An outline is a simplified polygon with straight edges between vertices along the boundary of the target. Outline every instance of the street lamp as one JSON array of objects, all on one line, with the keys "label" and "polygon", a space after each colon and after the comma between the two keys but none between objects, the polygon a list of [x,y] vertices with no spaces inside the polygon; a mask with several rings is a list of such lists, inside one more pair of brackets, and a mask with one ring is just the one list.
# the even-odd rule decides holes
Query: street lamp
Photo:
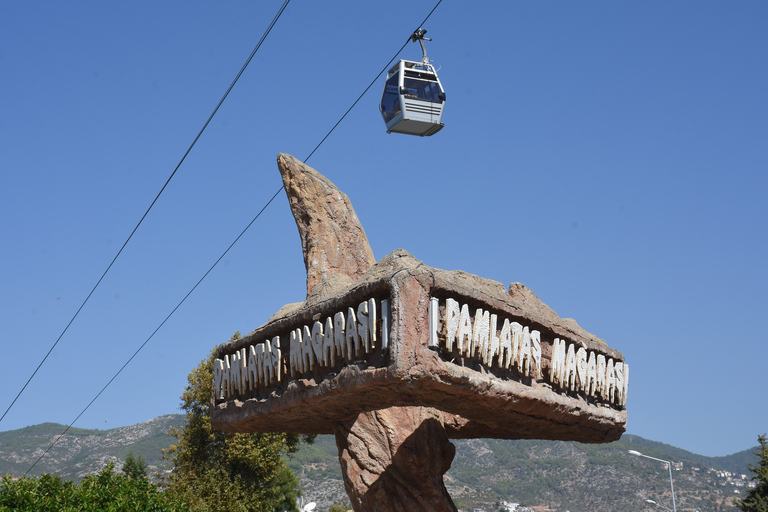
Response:
[{"label": "street lamp", "polygon": [[654,500],[646,499],[645,501],[650,504],[652,504],[658,507],[668,511],[671,512],[668,508],[661,505],[655,501]]},{"label": "street lamp", "polygon": [[635,450],[629,450],[630,454],[647,458],[661,462],[666,463],[668,467],[672,494],[673,512],[676,512],[675,496],[674,492],[674,488],[673,484],[671,466],[671,462],[666,460],[660,459],[643,454]]}]

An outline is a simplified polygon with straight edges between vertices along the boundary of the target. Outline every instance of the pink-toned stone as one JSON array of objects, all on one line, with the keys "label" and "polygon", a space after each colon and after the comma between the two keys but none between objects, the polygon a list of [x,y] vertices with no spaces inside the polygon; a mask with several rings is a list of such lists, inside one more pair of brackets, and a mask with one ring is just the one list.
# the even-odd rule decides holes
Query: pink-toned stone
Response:
[{"label": "pink-toned stone", "polygon": [[430,347],[429,306],[432,299],[452,297],[531,327],[541,333],[542,374],[550,373],[553,341],[557,337],[623,363],[623,355],[580,327],[573,319],[562,319],[525,286],[516,282],[509,286],[460,271],[446,271],[430,267],[400,249],[376,262],[364,231],[349,200],[328,179],[289,155],[279,154],[278,164],[300,235],[307,274],[307,300],[284,306],[264,325],[243,338],[219,347],[217,358],[279,336],[286,340],[280,348],[289,353],[286,333],[371,298],[391,301],[390,347],[379,347],[364,358],[338,362],[268,386],[230,400],[214,400],[210,418],[215,428],[232,432],[263,432],[284,431],[311,434],[334,433],[347,491],[355,511],[417,511],[452,512],[456,509],[441,480],[453,461],[454,447],[447,439],[476,437],[561,439],[585,442],[608,442],[618,439],[626,427],[626,410],[565,389],[558,389],[544,379],[496,375],[480,361]]},{"label": "pink-toned stone", "polygon": [[346,308],[349,303],[362,300],[376,293],[385,293],[392,301],[391,339],[388,351],[379,351],[364,361],[318,370],[299,379],[285,381],[254,397],[218,402],[212,412],[212,420],[218,429],[235,432],[260,431],[290,431],[311,434],[331,434],[336,421],[364,412],[403,406],[423,406],[435,408],[457,418],[446,427],[451,439],[482,437],[515,439],[530,438],[569,440],[591,443],[609,442],[618,439],[626,428],[626,410],[591,402],[540,381],[524,382],[497,377],[483,368],[474,369],[461,360],[447,360],[429,347],[428,316],[429,298],[435,294],[447,294],[480,304],[542,331],[543,372],[549,374],[551,355],[544,348],[553,337],[565,337],[581,346],[621,361],[623,356],[600,339],[582,329],[573,320],[561,319],[530,292],[524,297],[510,294],[503,284],[460,271],[447,271],[427,266],[403,250],[396,250],[379,261],[357,281],[338,289],[334,296],[320,300],[314,295],[305,302],[293,305],[272,318],[269,323],[233,343],[221,347],[220,351],[230,353],[262,340],[285,334],[297,326]]},{"label": "pink-toned stone", "polygon": [[362,414],[345,421],[337,423],[334,430],[346,489],[355,510],[399,512],[419,511],[428,512],[457,512],[443,482],[443,475],[450,468],[455,452],[455,447],[448,439],[443,423],[442,413],[434,409],[419,407],[395,407]]},{"label": "pink-toned stone", "polygon": [[[416,510],[440,512],[456,511],[441,478],[450,467],[455,451],[442,425],[442,415],[439,411],[418,407],[399,407],[360,413],[333,423],[346,488],[355,510],[385,510],[393,512]],[[376,262],[364,231],[347,196],[340,191],[326,178],[290,155],[279,154],[278,165],[300,235],[307,274],[307,298],[317,301],[338,293],[347,285],[363,276]],[[349,404],[350,409],[356,409],[355,404]]]},{"label": "pink-toned stone", "polygon": [[[277,159],[278,165],[293,214],[300,234],[304,259],[307,271],[307,294],[311,295],[319,284],[335,277],[342,276],[340,283],[348,283],[361,277],[375,262],[374,256],[363,228],[348,197],[326,178],[316,171],[290,155],[280,154]],[[333,287],[326,292],[331,294]]]}]

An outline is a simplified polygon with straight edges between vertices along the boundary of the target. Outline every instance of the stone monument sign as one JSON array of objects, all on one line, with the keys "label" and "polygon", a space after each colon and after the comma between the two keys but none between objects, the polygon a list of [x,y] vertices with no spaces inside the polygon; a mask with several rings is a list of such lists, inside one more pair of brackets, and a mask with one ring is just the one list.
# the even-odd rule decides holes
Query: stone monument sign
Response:
[{"label": "stone monument sign", "polygon": [[569,319],[561,319],[523,284],[514,283],[507,289],[500,283],[459,271],[447,271],[427,266],[402,249],[376,261],[349,199],[322,175],[289,155],[279,154],[278,164],[301,239],[307,274],[307,300],[284,306],[264,325],[242,338],[219,347],[215,361],[212,423],[216,429],[233,432],[288,432],[335,435],[348,494],[356,511],[391,510],[456,510],[441,480],[456,453],[448,439],[487,437],[510,439],[537,438],[599,443],[617,440],[625,430],[628,369],[622,354]]}]

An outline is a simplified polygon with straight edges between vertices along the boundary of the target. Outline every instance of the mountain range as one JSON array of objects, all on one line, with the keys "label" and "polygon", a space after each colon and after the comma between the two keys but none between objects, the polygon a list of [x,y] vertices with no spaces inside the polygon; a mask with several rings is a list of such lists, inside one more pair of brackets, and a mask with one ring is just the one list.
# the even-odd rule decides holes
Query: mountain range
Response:
[{"label": "mountain range", "polygon": [[[625,433],[621,440],[608,444],[594,445],[562,441],[481,439],[455,440],[456,456],[445,478],[446,485],[459,510],[504,511],[519,503],[518,511],[525,507],[558,512],[649,511],[656,507],[672,509],[670,477],[666,464],[630,454],[634,450],[655,458],[671,461],[677,511],[735,511],[733,500],[745,494],[752,479],[748,466],[757,464],[757,456],[749,450],[722,457],[708,457]],[[66,427],[53,422],[0,433],[0,475],[19,477],[25,474],[57,473],[64,478],[78,481],[88,474],[97,472],[110,460],[120,467],[129,453],[144,457],[152,474],[170,470],[171,464],[162,458],[160,449],[170,446],[172,439],[167,433],[170,427],[183,425],[184,415],[166,415],[135,425],[105,430],[71,428],[62,436]],[[326,511],[333,503],[347,504],[334,436],[319,436],[314,444],[303,446],[288,462],[300,479],[305,502],[316,501],[319,511]]]}]

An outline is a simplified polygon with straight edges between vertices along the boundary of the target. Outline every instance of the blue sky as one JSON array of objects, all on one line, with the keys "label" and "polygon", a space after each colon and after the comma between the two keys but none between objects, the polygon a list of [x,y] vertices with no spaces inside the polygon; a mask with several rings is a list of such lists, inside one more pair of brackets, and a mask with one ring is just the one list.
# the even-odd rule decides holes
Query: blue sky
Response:
[{"label": "blue sky", "polygon": [[[432,267],[463,270],[505,283],[523,282],[562,317],[570,317],[623,353],[631,368],[627,432],[707,455],[725,455],[752,447],[768,428],[765,329],[768,165],[768,5],[761,2],[460,2],[445,0],[428,21],[428,49],[447,92],[444,130],[429,139],[386,134],[378,109],[382,78],[308,161],[350,196],[378,259],[401,247]],[[229,2],[6,2],[0,20],[0,171],[0,268],[1,408],[4,412],[84,300],[167,179],[283,2],[234,0]],[[43,422],[70,423],[173,309],[282,184],[274,161],[281,151],[304,160],[427,15],[436,2],[413,0],[406,9],[368,1],[292,1],[233,91],[119,259],[0,426],[5,431]],[[188,372],[236,330],[253,331],[284,304],[304,300],[305,278],[300,241],[285,197],[282,193],[136,358],[74,426],[109,429],[176,412]],[[399,58],[420,59],[420,47],[410,43]]]}]

